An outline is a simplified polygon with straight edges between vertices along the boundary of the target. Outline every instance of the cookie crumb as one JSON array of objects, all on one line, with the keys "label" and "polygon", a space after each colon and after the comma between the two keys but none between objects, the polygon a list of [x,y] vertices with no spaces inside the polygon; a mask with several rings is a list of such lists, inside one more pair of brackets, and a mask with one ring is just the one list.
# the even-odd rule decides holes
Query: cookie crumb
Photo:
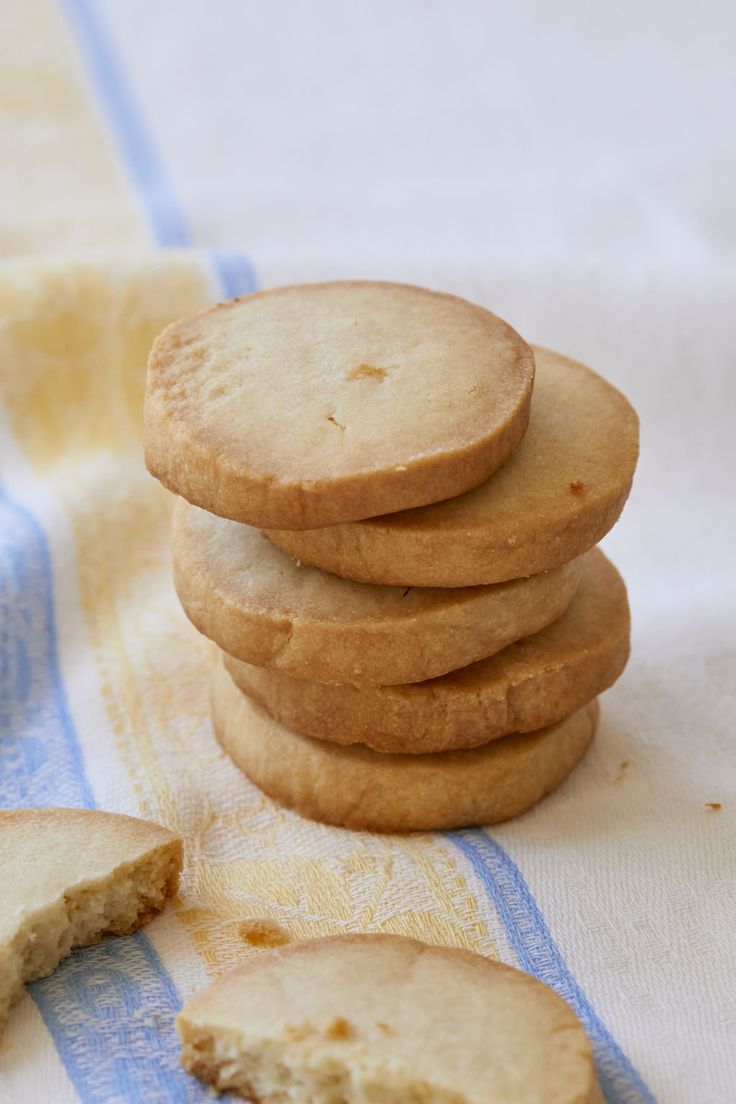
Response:
[{"label": "cookie crumb", "polygon": [[346,380],[354,380],[362,378],[372,378],[382,380],[386,377],[387,373],[385,369],[365,363],[361,363],[350,370],[346,375]]},{"label": "cookie crumb", "polygon": [[623,780],[630,765],[630,760],[627,759],[620,762],[619,767],[619,772],[614,779],[614,782],[619,782]]},{"label": "cookie crumb", "polygon": [[290,938],[283,928],[274,921],[266,918],[253,918],[241,922],[237,929],[239,937],[245,942],[254,947],[265,947],[270,948],[284,945],[290,942]]},{"label": "cookie crumb", "polygon": [[343,1017],[337,1017],[327,1026],[324,1033],[327,1038],[332,1039],[346,1039],[351,1038],[354,1034],[354,1030],[351,1024]]},{"label": "cookie crumb", "polygon": [[585,490],[585,482],[578,480],[570,482],[569,487],[571,493],[576,496],[580,496],[584,494]]},{"label": "cookie crumb", "polygon": [[716,812],[722,810],[722,804],[719,802],[707,802],[705,807],[710,810]]}]

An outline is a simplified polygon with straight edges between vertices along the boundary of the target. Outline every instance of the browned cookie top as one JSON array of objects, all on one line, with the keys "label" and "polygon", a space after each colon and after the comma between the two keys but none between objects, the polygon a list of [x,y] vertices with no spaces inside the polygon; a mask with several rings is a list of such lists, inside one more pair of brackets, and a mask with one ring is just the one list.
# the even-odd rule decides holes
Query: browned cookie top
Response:
[{"label": "browned cookie top", "polygon": [[279,288],[233,300],[169,326],[155,343],[150,356],[146,408],[145,448],[148,467],[164,484],[192,502],[222,516],[264,527],[305,528],[367,517],[438,501],[476,486],[501,465],[526,430],[534,373],[533,353],[515,331],[489,311],[456,297],[401,284],[355,281]]}]

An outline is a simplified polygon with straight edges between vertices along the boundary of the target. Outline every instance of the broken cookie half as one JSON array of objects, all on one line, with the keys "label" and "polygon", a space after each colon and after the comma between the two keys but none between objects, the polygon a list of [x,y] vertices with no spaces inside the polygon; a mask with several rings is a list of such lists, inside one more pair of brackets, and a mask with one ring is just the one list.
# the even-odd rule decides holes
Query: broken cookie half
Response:
[{"label": "broken cookie half", "polygon": [[260,1104],[366,1104],[539,1104],[541,1100],[562,1104],[602,1104],[591,1048],[581,1024],[566,1003],[545,985],[510,967],[468,952],[430,946],[397,936],[354,935],[293,944],[260,953],[190,1000],[176,1020],[183,1046],[182,1063],[188,1071],[219,1090],[233,1090]]},{"label": "broken cookie half", "polygon": [[104,934],[127,934],[149,921],[176,891],[182,864],[182,841],[160,825],[132,817],[93,810],[50,808],[0,811],[0,869],[3,878],[0,893],[0,1032],[13,1002],[21,995],[24,983],[49,975],[72,949],[97,942]]}]

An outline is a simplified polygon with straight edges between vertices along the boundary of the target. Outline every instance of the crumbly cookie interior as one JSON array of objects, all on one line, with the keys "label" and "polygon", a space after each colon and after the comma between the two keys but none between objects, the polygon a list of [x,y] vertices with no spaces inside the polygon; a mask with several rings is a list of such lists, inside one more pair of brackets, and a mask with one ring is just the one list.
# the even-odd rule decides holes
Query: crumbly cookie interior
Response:
[{"label": "crumbly cookie interior", "polygon": [[74,948],[96,943],[106,934],[125,935],[143,924],[163,908],[177,877],[178,870],[177,855],[168,844],[147,854],[138,861],[119,866],[107,878],[84,882],[71,888],[52,904],[23,917],[14,936],[4,948],[0,948],[0,1028],[7,1018],[11,1005],[21,995],[24,983],[48,976]]}]

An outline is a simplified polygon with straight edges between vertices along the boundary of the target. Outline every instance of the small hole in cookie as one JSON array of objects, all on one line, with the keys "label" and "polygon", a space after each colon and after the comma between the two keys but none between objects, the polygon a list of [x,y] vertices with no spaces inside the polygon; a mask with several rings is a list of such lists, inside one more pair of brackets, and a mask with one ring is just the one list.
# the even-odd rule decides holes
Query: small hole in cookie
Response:
[{"label": "small hole in cookie", "polygon": [[337,1017],[325,1028],[325,1036],[330,1039],[348,1039],[354,1035],[354,1029],[350,1023],[343,1017]]},{"label": "small hole in cookie", "polygon": [[583,495],[586,489],[584,481],[577,480],[570,482],[569,487],[570,492],[574,495],[579,497]]}]

